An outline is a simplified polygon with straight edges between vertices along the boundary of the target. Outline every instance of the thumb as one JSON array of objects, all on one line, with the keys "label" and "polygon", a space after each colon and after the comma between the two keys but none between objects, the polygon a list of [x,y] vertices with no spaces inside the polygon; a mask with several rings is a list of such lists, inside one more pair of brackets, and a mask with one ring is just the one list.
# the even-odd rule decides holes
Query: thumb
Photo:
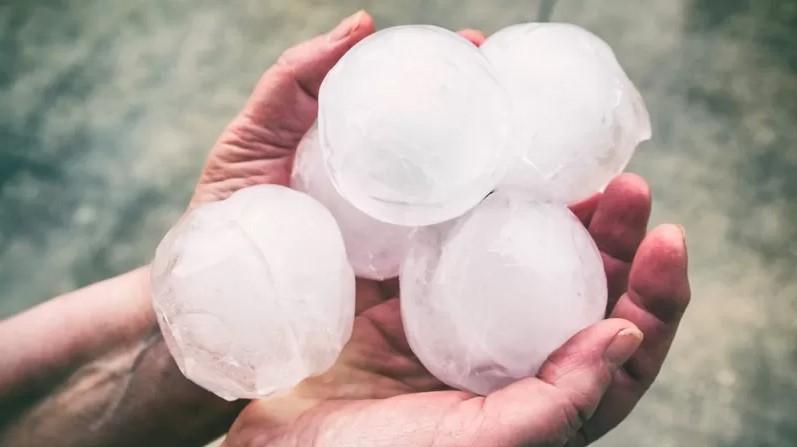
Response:
[{"label": "thumb", "polygon": [[257,184],[288,184],[293,151],[316,119],[318,108],[317,95],[324,77],[348,50],[375,30],[373,19],[363,10],[341,21],[333,30],[285,51],[274,65],[265,72],[259,80],[243,110],[227,127],[210,152],[190,207],[204,202],[224,199],[238,189]]},{"label": "thumb", "polygon": [[495,445],[539,445],[561,445],[570,440],[578,439],[580,429],[593,414],[610,383],[613,375],[633,354],[641,343],[644,334],[630,322],[620,319],[610,319],[602,321],[583,330],[571,338],[567,343],[550,355],[541,368],[537,377],[521,380],[489,395],[484,402],[484,411],[496,412],[500,425],[500,432],[495,440]]},{"label": "thumb", "polygon": [[242,115],[259,125],[268,127],[277,139],[283,138],[279,145],[294,147],[316,118],[317,98],[321,83],[327,74],[346,52],[357,43],[374,32],[375,26],[372,18],[364,11],[359,11],[341,22],[327,34],[321,35],[287,50],[282,54],[274,66],[267,70],[258,82]]}]

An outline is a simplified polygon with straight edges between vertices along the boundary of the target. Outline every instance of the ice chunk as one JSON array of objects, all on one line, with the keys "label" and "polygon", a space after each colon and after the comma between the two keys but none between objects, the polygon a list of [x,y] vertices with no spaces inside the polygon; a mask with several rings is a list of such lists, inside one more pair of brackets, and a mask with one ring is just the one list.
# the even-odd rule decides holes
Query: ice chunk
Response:
[{"label": "ice chunk", "polygon": [[350,50],[326,76],[319,93],[319,125],[322,148],[332,181],[339,192],[355,206],[376,219],[400,225],[417,226],[441,222],[463,214],[487,195],[502,177],[510,155],[507,149],[509,101],[490,64],[476,47],[457,34],[435,26],[403,26],[382,30],[363,40]]},{"label": "ice chunk", "polygon": [[341,230],[346,247],[348,258],[357,276],[371,279],[380,280],[397,276],[407,248],[412,227],[400,226],[379,221],[367,215],[352,205],[339,194],[329,178],[321,151],[317,128],[313,127],[304,137],[297,150],[291,180],[291,187],[308,194],[323,204],[336,219]]},{"label": "ice chunk", "polygon": [[453,387],[484,395],[521,378],[535,375],[547,356],[578,331],[603,318],[607,302],[607,285],[601,257],[591,237],[579,220],[564,205],[532,202],[525,191],[505,190],[491,195],[469,213],[454,221],[421,229],[414,236],[400,276],[402,317],[406,336],[413,351],[429,371],[443,382]]},{"label": "ice chunk", "polygon": [[281,186],[268,185],[251,187],[237,192],[224,201],[202,205],[183,217],[158,246],[152,266],[151,283],[155,312],[168,347],[181,370],[192,381],[226,399],[262,397],[289,389],[305,378],[325,371],[334,363],[351,333],[354,315],[354,275],[346,259],[343,241],[333,217],[321,204],[306,195]]},{"label": "ice chunk", "polygon": [[573,204],[604,188],[613,177],[625,168],[638,144],[651,136],[650,120],[642,98],[619,64],[610,47],[598,37],[574,25],[550,23],[530,23],[507,27],[493,35],[482,45],[482,51],[492,64],[510,95],[513,106],[513,131],[511,140],[518,154],[501,184],[521,186],[531,189],[539,199]]}]

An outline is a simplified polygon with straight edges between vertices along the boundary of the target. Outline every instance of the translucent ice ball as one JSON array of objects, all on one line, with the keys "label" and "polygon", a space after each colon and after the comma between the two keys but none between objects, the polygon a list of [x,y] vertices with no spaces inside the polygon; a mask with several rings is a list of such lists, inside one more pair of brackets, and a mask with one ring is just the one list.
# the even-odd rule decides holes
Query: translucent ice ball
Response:
[{"label": "translucent ice ball", "polygon": [[338,191],[355,206],[376,219],[400,225],[417,226],[441,222],[463,214],[487,195],[502,177],[510,155],[507,149],[509,106],[508,99],[490,64],[473,44],[455,33],[435,26],[403,26],[382,30],[363,40],[350,50],[326,76],[319,93],[319,124],[322,147],[331,178]]},{"label": "translucent ice ball", "polygon": [[202,205],[185,216],[168,233],[158,247],[152,264],[151,283],[155,312],[167,345],[183,374],[199,385],[226,399],[262,397],[289,389],[307,377],[324,372],[334,363],[351,334],[354,315],[354,275],[347,261],[342,238],[333,217],[321,204],[306,195],[281,186],[254,186],[237,192],[224,201]]},{"label": "translucent ice ball", "polygon": [[321,152],[318,130],[315,126],[304,136],[297,150],[291,180],[291,187],[306,193],[320,202],[330,211],[337,221],[343,236],[349,261],[357,276],[377,280],[396,277],[407,250],[412,227],[394,225],[374,219],[353,206],[337,192],[330,179]]},{"label": "translucent ice ball", "polygon": [[493,65],[509,93],[513,104],[513,132],[511,140],[517,154],[502,184],[530,188],[538,198],[563,203],[577,202],[604,188],[613,177],[625,168],[638,144],[651,137],[651,126],[648,113],[642,98],[619,64],[610,47],[596,35],[574,25],[550,23],[531,23],[507,27],[493,35],[482,45],[482,51]]},{"label": "translucent ice ball", "polygon": [[578,331],[604,318],[607,301],[607,283],[600,254],[591,237],[579,220],[564,205],[532,202],[526,192],[499,191],[486,199],[468,214],[454,221],[422,229],[415,234],[400,276],[402,317],[406,335],[413,352],[433,375],[452,387],[485,395],[518,379],[535,375],[548,356]]}]

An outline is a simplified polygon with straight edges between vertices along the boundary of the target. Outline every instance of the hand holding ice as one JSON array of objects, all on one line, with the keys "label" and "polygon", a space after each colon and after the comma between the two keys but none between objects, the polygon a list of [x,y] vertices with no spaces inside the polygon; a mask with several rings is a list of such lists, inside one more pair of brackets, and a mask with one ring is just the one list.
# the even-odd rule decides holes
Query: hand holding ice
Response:
[{"label": "hand holding ice", "polygon": [[610,47],[594,34],[571,24],[531,23],[507,27],[493,35],[482,45],[482,51],[494,67],[512,100],[513,128],[512,144],[517,154],[502,184],[520,186],[531,190],[538,198],[563,203],[575,203],[604,188],[613,177],[625,168],[638,144],[650,138],[651,132],[649,117],[642,98],[619,64]]},{"label": "hand holding ice", "polygon": [[518,379],[535,375],[547,356],[578,331],[603,319],[607,301],[607,285],[600,254],[591,237],[579,220],[563,205],[535,203],[524,193],[513,191],[492,194],[469,213],[455,221],[423,229],[415,234],[401,273],[401,312],[406,335],[413,352],[433,375],[450,386],[485,395]]},{"label": "hand holding ice", "polygon": [[485,197],[503,176],[509,156],[507,149],[509,108],[508,99],[490,64],[473,44],[453,32],[432,26],[403,26],[382,30],[363,40],[348,52],[326,76],[319,93],[319,125],[322,148],[332,181],[340,193],[356,207],[376,219],[391,223],[412,226],[433,224],[461,215]]},{"label": "hand holding ice", "polygon": [[295,191],[279,186],[259,186],[238,191],[226,200],[199,206],[180,220],[159,245],[152,267],[151,282],[155,312],[169,349],[187,378],[225,398],[258,398],[289,389],[307,377],[321,373],[335,362],[352,332],[355,302],[354,272],[369,279],[385,279],[400,272],[402,324],[412,350],[432,374],[450,386],[484,395],[536,372],[549,355],[575,333],[604,317],[608,290],[600,254],[585,227],[563,204],[578,201],[601,189],[626,166],[638,143],[650,137],[650,120],[641,97],[605,43],[585,30],[564,24],[526,24],[506,28],[490,38],[481,50],[453,32],[430,26],[395,27],[375,33],[349,50],[326,76],[319,93],[318,129],[311,129],[300,142],[290,182]]},{"label": "hand holding ice", "polygon": [[224,201],[202,205],[189,213],[168,233],[159,246],[152,264],[151,284],[156,315],[168,347],[184,375],[196,383],[226,399],[262,397],[291,388],[305,378],[325,371],[334,363],[351,333],[354,314],[354,275],[347,261],[342,238],[333,217],[314,199],[284,187],[269,185],[240,190]]}]

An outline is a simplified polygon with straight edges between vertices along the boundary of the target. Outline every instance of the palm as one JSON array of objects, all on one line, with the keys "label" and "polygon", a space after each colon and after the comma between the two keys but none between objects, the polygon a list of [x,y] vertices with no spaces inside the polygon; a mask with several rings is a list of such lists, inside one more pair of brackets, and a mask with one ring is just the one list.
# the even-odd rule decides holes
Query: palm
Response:
[{"label": "palm", "polygon": [[[251,403],[236,420],[227,439],[227,445],[533,445],[561,444],[568,440],[584,445],[614,427],[627,415],[657,375],[689,298],[685,249],[681,232],[675,226],[662,226],[645,237],[651,199],[645,181],[634,175],[621,175],[601,194],[574,208],[603,253],[610,295],[607,313],[612,318],[581,331],[548,359],[537,378],[525,379],[485,397],[448,389],[425,369],[410,351],[401,325],[397,282],[357,281],[357,311],[352,337],[335,365],[323,375],[306,380],[288,394]],[[287,185],[296,147],[317,116],[317,93],[324,76],[348,49],[375,30],[369,15],[361,13],[344,21],[335,32],[292,48],[260,80],[244,111],[229,125],[210,154],[190,206],[224,198],[240,188],[266,183]],[[616,339],[637,325],[647,337],[632,358],[640,337],[617,358],[608,354]],[[478,45],[485,38],[479,32],[466,31],[462,34]]]},{"label": "palm", "polygon": [[[231,432],[231,438],[246,438],[253,421],[260,428],[253,433],[261,439],[289,445],[301,444],[316,433],[315,427],[324,421],[352,420],[368,426],[392,427],[397,415],[413,415],[400,421],[399,431],[419,432],[413,428],[421,416],[425,424],[440,424],[455,407],[463,407],[476,419],[484,409],[484,398],[448,388],[428,372],[413,354],[408,345],[402,328],[397,282],[393,280],[381,282],[357,279],[357,312],[352,337],[335,366],[323,375],[307,380],[296,389],[291,399],[305,399],[305,405],[295,405],[296,413],[287,417],[292,420],[290,428],[271,429],[262,427],[273,411],[280,411],[285,418],[286,402],[283,398],[253,402],[242,414]],[[614,254],[603,251],[610,291],[608,315],[627,285],[630,263],[622,260],[633,253],[644,235],[649,208],[649,199],[643,182],[638,177],[627,175],[618,178],[602,197],[598,196],[573,208],[602,247],[613,246]],[[546,440],[569,436],[570,422],[556,418],[560,411],[552,409],[550,418],[536,419],[537,430]],[[346,440],[362,437],[362,426],[350,425],[336,432],[335,442],[346,446]],[[616,217],[608,215],[618,207],[625,207],[624,224],[612,222]],[[410,445],[426,445],[427,439],[414,439]],[[618,231],[623,235],[624,241],[611,240]],[[628,252],[622,253],[622,244],[628,246]],[[606,225],[616,225],[611,229],[601,228]]]},{"label": "palm", "polygon": [[[352,337],[334,368],[320,377],[308,380],[303,386],[313,388],[316,394],[328,399],[360,399],[383,398],[403,394],[447,389],[447,387],[428,372],[412,352],[404,334],[400,311],[400,292],[397,279],[379,281],[357,278],[356,315]],[[612,296],[608,298],[611,307],[620,294],[625,289],[630,263],[615,260],[611,255],[602,253],[611,269],[607,273]],[[599,200],[598,196],[573,208],[588,226]],[[640,197],[642,214],[638,234],[633,236],[639,244],[644,233],[647,217],[647,208],[644,197]],[[637,181],[632,177],[619,178],[617,185]]]}]

